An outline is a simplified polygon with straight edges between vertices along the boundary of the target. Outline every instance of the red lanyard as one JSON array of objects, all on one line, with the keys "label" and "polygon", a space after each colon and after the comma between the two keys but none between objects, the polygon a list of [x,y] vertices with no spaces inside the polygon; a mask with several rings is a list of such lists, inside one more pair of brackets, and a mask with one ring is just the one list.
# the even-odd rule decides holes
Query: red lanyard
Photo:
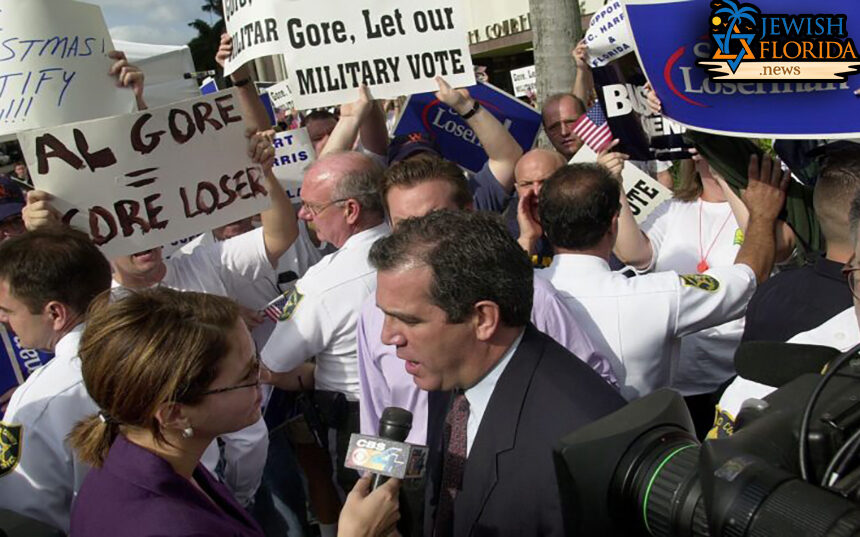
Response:
[{"label": "red lanyard", "polygon": [[703,255],[702,232],[702,218],[703,202],[700,198],[699,211],[699,252],[700,260],[697,266],[697,270],[700,274],[706,271],[710,268],[706,259],[713,248],[718,238],[732,215],[731,210],[729,213],[713,239],[711,244],[706,252]]}]

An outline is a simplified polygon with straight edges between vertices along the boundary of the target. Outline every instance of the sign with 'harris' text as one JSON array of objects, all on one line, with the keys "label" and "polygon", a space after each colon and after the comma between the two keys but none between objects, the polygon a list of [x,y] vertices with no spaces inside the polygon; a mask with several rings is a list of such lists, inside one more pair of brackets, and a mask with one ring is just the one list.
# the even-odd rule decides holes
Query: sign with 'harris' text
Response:
[{"label": "sign with 'harris' text", "polygon": [[[422,93],[410,96],[405,106],[395,130],[395,136],[419,132],[427,133],[438,145],[444,158],[450,160],[471,171],[478,172],[487,161],[488,157],[474,131],[455,111],[437,99],[434,93]],[[541,127],[541,116],[535,109],[492,85],[482,83],[467,88],[471,97],[477,101],[500,121],[524,150],[528,151],[532,148]]]},{"label": "sign with 'harris' text", "polygon": [[113,45],[99,7],[70,0],[59,2],[52,0],[0,0],[0,39],[2,43],[0,54],[0,135],[65,123],[131,112],[134,105],[133,92],[116,87],[115,80],[107,73],[113,61],[107,55]]},{"label": "sign with 'harris' text", "polygon": [[751,5],[727,0],[702,1],[678,0],[656,3],[646,0],[627,0],[626,17],[633,32],[638,59],[662,104],[664,115],[687,127],[714,133],[758,137],[797,138],[860,138],[860,100],[853,94],[860,86],[860,77],[851,75],[842,63],[860,66],[860,62],[851,59],[854,53],[853,36],[860,35],[860,3],[837,0],[819,0],[812,9],[807,0],[757,0],[750,12]]},{"label": "sign with 'harris' text", "polygon": [[248,158],[243,121],[235,91],[230,90],[142,112],[22,133],[19,137],[35,186],[53,195],[53,203],[70,225],[86,230],[108,258],[142,251],[253,215],[268,207],[269,199],[262,170]]},{"label": "sign with 'harris' text", "polygon": [[428,0],[418,3],[389,0],[367,0],[360,2],[345,0],[329,0],[325,2],[308,0],[226,0],[224,6],[227,30],[233,37],[234,56],[227,64],[226,73],[230,72],[242,63],[261,56],[283,53],[296,108],[303,109],[329,106],[355,100],[361,85],[368,85],[375,98],[391,98],[434,89],[436,76],[442,76],[453,86],[467,86],[476,83],[468,43],[463,0]]}]

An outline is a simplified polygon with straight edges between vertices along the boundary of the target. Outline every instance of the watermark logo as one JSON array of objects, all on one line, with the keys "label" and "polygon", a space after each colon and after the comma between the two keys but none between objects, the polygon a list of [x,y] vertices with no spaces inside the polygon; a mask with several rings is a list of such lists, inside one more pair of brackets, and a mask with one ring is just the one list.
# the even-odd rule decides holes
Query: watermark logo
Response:
[{"label": "watermark logo", "polygon": [[714,46],[712,57],[696,63],[706,70],[711,80],[747,82],[776,81],[844,82],[846,77],[857,73],[860,68],[860,59],[853,41],[848,34],[848,21],[845,14],[765,14],[753,3],[737,3],[733,0],[712,0],[710,19],[710,36]]}]

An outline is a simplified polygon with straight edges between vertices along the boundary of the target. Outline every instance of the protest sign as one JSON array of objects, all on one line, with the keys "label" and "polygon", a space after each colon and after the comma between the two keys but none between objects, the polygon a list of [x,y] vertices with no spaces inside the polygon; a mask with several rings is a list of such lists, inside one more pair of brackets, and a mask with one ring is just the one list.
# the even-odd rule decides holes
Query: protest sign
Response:
[{"label": "protest sign", "polygon": [[41,352],[35,350],[22,348],[18,337],[0,323],[0,396],[11,388],[21,384],[39,367],[45,364],[53,358],[53,354]]},{"label": "protest sign", "polygon": [[133,111],[134,97],[131,91],[119,88],[108,72],[113,61],[107,55],[113,45],[99,7],[70,0],[59,2],[52,0],[0,0],[0,31],[3,37],[3,50],[0,54],[0,135]]},{"label": "protest sign", "polygon": [[535,66],[531,65],[523,68],[512,70],[510,71],[513,87],[515,97],[524,97],[535,93],[536,83],[536,73]]},{"label": "protest sign", "polygon": [[284,80],[269,87],[266,91],[268,93],[274,107],[289,110],[294,108],[292,93],[288,81]]},{"label": "protest sign", "polygon": [[282,46],[279,40],[280,30],[278,21],[284,14],[289,13],[297,2],[287,2],[280,0],[255,0],[252,7],[252,0],[223,0],[224,18],[227,32],[233,39],[232,55],[225,62],[223,76],[227,77],[244,64],[254,59],[266,56],[281,54]]},{"label": "protest sign", "polygon": [[269,198],[261,168],[250,161],[236,91],[230,90],[137,113],[22,133],[19,138],[36,187],[53,195],[53,202],[67,223],[86,230],[108,258],[146,250],[253,215],[269,207]]},{"label": "protest sign", "polygon": [[358,3],[348,0],[331,0],[324,2],[313,0],[229,0],[223,3],[228,32],[234,36],[234,58],[228,63],[227,74],[236,67],[236,63],[283,51],[296,107],[300,109],[318,108],[355,101],[361,84],[367,85],[375,98],[391,98],[430,90],[435,87],[434,77],[442,76],[453,86],[474,85],[475,80],[468,42],[464,0],[429,0],[419,3],[407,3],[397,0],[367,0]]},{"label": "protest sign", "polygon": [[[860,84],[860,76],[851,76],[844,82],[813,82],[784,76],[782,80],[736,81],[711,80],[705,67],[696,63],[712,60],[718,51],[712,36],[712,25],[721,18],[712,16],[710,1],[669,1],[656,3],[648,0],[627,0],[626,15],[635,40],[637,56],[662,104],[664,114],[681,124],[701,131],[738,136],[793,138],[860,138],[860,100],[852,93]],[[837,0],[823,0],[815,3],[816,16],[844,17],[842,27],[850,33],[860,25],[860,3]],[[754,21],[762,25],[764,15],[808,13],[810,4],[804,0],[757,0],[753,6],[762,13]],[[751,34],[757,36],[748,46],[758,61],[765,54],[772,53],[773,37],[757,40],[767,28],[759,27]],[[798,45],[806,38],[797,35]]]},{"label": "protest sign", "polygon": [[305,170],[316,158],[313,146],[306,128],[302,127],[298,129],[277,133],[274,140],[275,154],[273,173],[287,193],[290,199],[296,198],[299,194]]},{"label": "protest sign", "polygon": [[[635,220],[640,224],[662,203],[672,198],[672,192],[649,175],[628,162],[625,162],[622,172],[623,188]],[[583,145],[571,159],[569,163],[597,163],[597,155],[589,146]]]},{"label": "protest sign", "polygon": [[[434,93],[422,93],[409,96],[394,132],[394,136],[418,132],[424,132],[437,142],[443,156],[474,172],[480,170],[488,158],[475,133],[456,112],[436,98]],[[472,98],[476,100],[505,126],[524,151],[531,149],[541,128],[541,116],[536,110],[505,92],[489,84],[478,84],[467,88]]]},{"label": "protest sign", "polygon": [[613,0],[592,17],[586,36],[588,47],[588,63],[591,69],[595,87],[612,132],[621,142],[616,150],[630,155],[632,159],[639,161],[686,158],[687,154],[679,149],[685,146],[682,137],[683,127],[658,114],[652,114],[648,108],[645,90],[646,79],[634,53],[634,42],[620,0]]}]

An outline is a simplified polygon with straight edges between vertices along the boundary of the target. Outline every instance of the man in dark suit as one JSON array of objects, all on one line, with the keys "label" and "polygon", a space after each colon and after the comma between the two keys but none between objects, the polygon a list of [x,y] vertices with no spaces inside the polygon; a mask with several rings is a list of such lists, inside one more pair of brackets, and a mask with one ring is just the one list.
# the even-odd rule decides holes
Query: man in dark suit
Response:
[{"label": "man in dark suit", "polygon": [[418,387],[431,391],[428,431],[430,453],[425,528],[425,536],[506,535],[563,535],[562,515],[552,459],[552,449],[560,437],[624,405],[622,397],[588,366],[529,323],[533,290],[533,271],[527,255],[509,235],[498,216],[460,211],[438,211],[401,222],[390,236],[379,240],[370,251],[370,262],[378,269],[376,303],[385,313],[382,342],[393,345]]}]

